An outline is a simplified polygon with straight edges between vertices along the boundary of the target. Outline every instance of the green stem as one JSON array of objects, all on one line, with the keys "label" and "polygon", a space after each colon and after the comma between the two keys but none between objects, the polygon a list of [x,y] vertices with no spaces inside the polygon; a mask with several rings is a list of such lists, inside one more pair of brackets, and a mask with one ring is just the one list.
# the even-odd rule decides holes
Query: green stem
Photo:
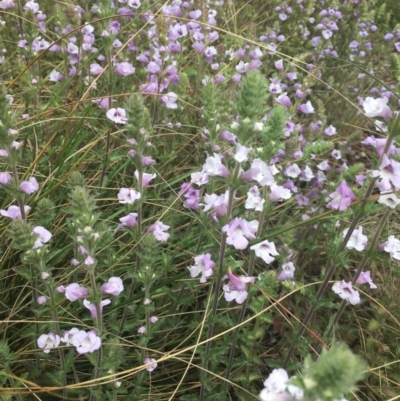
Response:
[{"label": "green stem", "polygon": [[[361,261],[357,270],[352,280],[352,285],[356,284],[357,280],[367,263],[369,259],[370,251],[372,251],[376,248],[379,237],[384,226],[391,212],[392,211],[388,208],[385,213],[380,222],[379,225],[374,234],[374,236],[367,250],[364,254],[362,261]],[[344,299],[341,304],[340,308],[336,314],[329,328],[327,336],[328,338],[332,335],[333,331],[339,320],[342,314],[343,313],[348,302]]]},{"label": "green stem", "polygon": [[[225,232],[221,232],[221,242],[219,256],[218,269],[217,278],[215,286],[214,295],[211,313],[207,333],[207,340],[205,352],[202,367],[202,371],[207,375],[207,371],[209,362],[209,355],[211,348],[211,340],[213,333],[214,328],[218,302],[222,281],[224,270],[224,262],[226,246],[226,242],[227,236]],[[230,187],[229,190],[229,196],[228,201],[227,212],[226,216],[230,219],[231,218],[233,206],[234,188]],[[240,164],[237,162],[233,176],[233,182],[235,182],[240,170]],[[205,384],[202,382],[199,399],[202,401],[204,400],[205,390]],[[213,291],[213,286],[211,286],[210,291]]]},{"label": "green stem", "polygon": [[[311,307],[309,308],[305,317],[302,321],[302,325],[300,326],[297,334],[291,344],[287,352],[284,360],[282,366],[285,370],[294,352],[297,342],[296,340],[301,338],[305,331],[306,327],[312,317],[318,303],[321,299],[336,269],[336,265],[331,261],[331,262],[323,282],[320,287],[317,293],[316,298]],[[352,234],[364,213],[365,205],[372,193],[377,178],[373,178],[370,183],[364,196],[361,205],[359,213],[352,222],[346,235],[339,248],[339,252],[342,252],[345,248]],[[389,149],[394,138],[397,134],[396,133],[400,126],[400,116],[397,116],[387,140],[384,150],[378,164],[380,164],[383,157]]]}]

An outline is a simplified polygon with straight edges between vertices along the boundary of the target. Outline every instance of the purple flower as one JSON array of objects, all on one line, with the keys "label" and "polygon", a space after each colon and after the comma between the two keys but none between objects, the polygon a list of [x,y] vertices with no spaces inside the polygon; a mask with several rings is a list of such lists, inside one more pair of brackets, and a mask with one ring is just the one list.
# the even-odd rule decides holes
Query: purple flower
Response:
[{"label": "purple flower", "polygon": [[167,225],[165,225],[161,222],[156,222],[156,223],[148,227],[147,232],[153,233],[153,234],[158,241],[162,242],[166,242],[170,236],[170,234],[165,232],[167,230],[171,227]]},{"label": "purple flower", "polygon": [[78,300],[78,299],[82,299],[88,296],[89,294],[89,290],[83,287],[76,283],[73,283],[65,287],[65,294],[66,298],[72,302]]},{"label": "purple flower", "polygon": [[195,263],[194,265],[187,267],[189,271],[192,278],[197,277],[201,273],[200,283],[205,283],[208,277],[210,277],[216,265],[216,263],[211,260],[211,256],[208,252],[207,254],[202,254],[194,257]]},{"label": "purple flower", "polygon": [[41,297],[40,295],[37,299],[37,303],[40,305],[42,305],[46,303],[47,301],[47,297],[42,295]]},{"label": "purple flower", "polygon": [[43,227],[39,226],[35,226],[37,227],[34,227],[32,232],[31,235],[35,235],[38,237],[37,238],[33,247],[34,249],[37,248],[42,247],[44,243],[46,243],[51,240],[52,235],[50,232]]},{"label": "purple flower", "polygon": [[103,67],[100,67],[102,66],[96,63],[92,63],[94,64],[90,64],[90,74],[95,76],[101,74],[103,71]]},{"label": "purple flower", "polygon": [[202,172],[207,174],[209,176],[219,176],[228,177],[230,174],[228,169],[223,165],[221,161],[223,157],[220,154],[214,153],[214,156],[208,156],[203,166],[202,171]]},{"label": "purple flower", "polygon": [[57,347],[60,343],[60,338],[56,333],[52,332],[51,332],[47,334],[42,334],[37,340],[37,344],[39,348],[42,348],[45,353],[49,353],[52,348]]},{"label": "purple flower", "polygon": [[23,192],[27,194],[31,194],[38,190],[39,186],[35,178],[33,177],[32,177],[28,180],[30,181],[22,181],[19,187],[19,189]]},{"label": "purple flower", "polygon": [[[12,205],[6,210],[2,209],[1,208],[0,213],[2,216],[11,218],[13,220],[22,218],[21,213],[20,207],[18,206]],[[30,207],[26,205],[24,206],[25,214],[30,210]]]},{"label": "purple flower", "polygon": [[137,191],[135,189],[121,188],[118,194],[119,203],[126,204],[132,204],[137,200],[141,198],[141,194]]},{"label": "purple flower", "polygon": [[297,110],[305,114],[311,114],[315,112],[315,110],[310,101],[308,101],[304,104],[302,104],[296,108],[298,109]]},{"label": "purple flower", "polygon": [[180,194],[184,194],[182,195],[186,198],[183,203],[184,207],[189,208],[187,209],[199,210],[200,208],[200,190],[196,190],[192,185],[191,183],[183,183],[181,187],[181,189]]},{"label": "purple flower", "polygon": [[135,69],[131,63],[125,62],[121,62],[115,67],[114,72],[118,75],[127,76],[131,75],[135,73]]},{"label": "purple flower", "polygon": [[145,358],[144,360],[144,364],[149,366],[146,367],[146,369],[147,371],[152,372],[157,367],[157,363],[155,359],[153,358]]},{"label": "purple flower", "polygon": [[390,235],[387,242],[383,244],[383,250],[389,253],[391,257],[397,260],[400,260],[400,240],[399,240],[392,235]]},{"label": "purple flower", "polygon": [[144,334],[146,332],[146,328],[145,326],[141,326],[140,328],[139,326],[138,333],[139,334]]},{"label": "purple flower", "polygon": [[126,118],[126,113],[124,109],[120,108],[112,108],[108,110],[106,114],[108,118],[112,121],[117,124],[126,124],[126,123],[128,120],[127,116]]},{"label": "purple flower", "polygon": [[278,71],[282,71],[284,70],[283,61],[281,58],[280,60],[279,60],[274,63],[275,67]]},{"label": "purple flower", "polygon": [[278,256],[279,254],[276,250],[275,244],[272,242],[267,241],[269,240],[265,240],[261,242],[250,247],[250,249],[254,251],[256,255],[264,260],[264,262],[268,264],[275,260],[273,256]]},{"label": "purple flower", "polygon": [[262,211],[264,206],[265,201],[266,200],[261,198],[259,190],[257,186],[252,186],[249,190],[247,194],[247,200],[246,198],[245,208],[248,209],[253,209],[257,211]]},{"label": "purple flower", "polygon": [[368,283],[371,289],[376,289],[377,287],[372,281],[372,279],[370,275],[370,271],[365,271],[367,272],[361,272],[356,282],[356,284],[363,285],[361,284],[366,284]]},{"label": "purple flower", "polygon": [[227,302],[231,302],[229,301],[235,300],[238,304],[242,304],[247,298],[248,294],[246,290],[246,285],[249,283],[253,283],[255,279],[254,277],[236,276],[229,269],[227,278],[229,278],[229,283],[223,285],[224,296]]},{"label": "purple flower", "polygon": [[165,104],[166,107],[172,109],[177,109],[178,105],[176,103],[178,96],[176,93],[172,92],[169,92],[165,95],[161,96],[160,101]]},{"label": "purple flower", "polygon": [[92,353],[97,350],[101,347],[101,339],[96,332],[92,330],[87,332],[81,330],[72,335],[71,339],[72,345],[76,346],[76,351],[80,354],[88,353]]},{"label": "purple flower", "polygon": [[357,305],[360,301],[360,297],[359,292],[353,289],[351,283],[347,283],[343,280],[340,282],[338,282],[333,285],[332,290],[337,294],[343,299],[350,302],[353,305]]},{"label": "purple flower", "polygon": [[12,178],[10,174],[5,172],[1,172],[0,175],[0,184],[3,185],[9,185],[11,184]]},{"label": "purple flower", "polygon": [[150,322],[153,324],[155,324],[158,320],[159,319],[155,316],[151,316],[150,318]]},{"label": "purple flower", "polygon": [[[91,302],[86,299],[84,299],[83,304],[87,309],[89,309],[91,315],[93,319],[96,319],[97,317],[97,309],[96,305],[91,303]],[[105,306],[111,303],[111,300],[109,299],[105,299],[101,301],[100,306],[100,314],[102,314],[103,308]]]},{"label": "purple flower", "polygon": [[111,277],[108,281],[108,282],[104,284],[100,287],[100,291],[104,294],[112,295],[114,296],[118,296],[123,290],[124,289],[122,279],[118,277]]},{"label": "purple flower", "polygon": [[247,221],[241,218],[236,218],[221,228],[223,233],[224,231],[227,235],[227,243],[234,246],[237,249],[245,250],[248,245],[250,240],[255,238],[255,230],[254,226]]},{"label": "purple flower", "polygon": [[345,180],[343,180],[333,193],[328,196],[332,199],[326,206],[328,208],[337,210],[342,211],[346,210],[350,205],[352,201],[357,200],[357,198],[348,186]]},{"label": "purple flower", "polygon": [[119,219],[121,223],[117,228],[116,230],[126,227],[134,228],[136,226],[137,222],[137,218],[138,214],[136,213],[129,213],[128,215],[123,217]]}]

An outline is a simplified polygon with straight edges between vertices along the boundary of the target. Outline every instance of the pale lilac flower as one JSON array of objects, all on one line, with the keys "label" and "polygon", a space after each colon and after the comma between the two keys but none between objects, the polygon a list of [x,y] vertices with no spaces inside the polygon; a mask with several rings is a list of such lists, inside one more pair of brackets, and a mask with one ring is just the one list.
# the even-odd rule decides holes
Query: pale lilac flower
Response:
[{"label": "pale lilac flower", "polygon": [[371,289],[376,289],[377,287],[373,282],[371,277],[370,275],[370,271],[365,271],[367,272],[361,272],[356,282],[356,284],[363,285],[361,284],[366,284],[368,283]]},{"label": "pale lilac flower", "polygon": [[278,102],[278,103],[284,106],[289,107],[292,105],[290,98],[287,96],[287,92],[284,92],[274,99]]},{"label": "pale lilac flower", "polygon": [[104,294],[112,295],[114,296],[118,296],[124,289],[123,283],[121,278],[117,277],[111,277],[108,281],[108,282],[103,284],[100,288],[100,292]]},{"label": "pale lilac flower", "polygon": [[117,124],[127,124],[125,123],[129,120],[128,119],[126,116],[126,111],[122,108],[112,108],[108,110],[106,114],[108,118],[112,121]]},{"label": "pale lilac flower", "polygon": [[43,227],[39,226],[35,226],[37,227],[34,227],[32,232],[31,235],[36,235],[37,237],[33,247],[34,249],[37,248],[42,247],[44,243],[46,243],[51,240],[52,235],[50,232]]},{"label": "pale lilac flower", "polygon": [[65,294],[66,298],[72,302],[77,301],[75,300],[86,298],[89,294],[89,290],[83,287],[82,287],[77,283],[73,283],[65,287]]},{"label": "pale lilac flower", "polygon": [[343,180],[333,193],[329,195],[330,201],[326,206],[328,208],[337,210],[342,211],[346,210],[350,205],[352,201],[357,200],[357,198],[352,191],[348,186],[345,180]]},{"label": "pale lilac flower", "polygon": [[156,161],[150,156],[144,156],[141,161],[141,162],[143,166],[147,166],[151,165],[156,164]]},{"label": "pale lilac flower", "polygon": [[247,161],[248,159],[248,153],[253,149],[242,145],[238,143],[236,143],[236,152],[234,158],[237,162],[241,163]]},{"label": "pale lilac flower", "polygon": [[254,250],[255,254],[259,257],[264,260],[264,262],[268,264],[275,260],[273,256],[278,256],[279,254],[276,250],[275,244],[272,242],[267,241],[269,240],[265,240],[261,242],[250,247],[251,250]]},{"label": "pale lilac flower", "polygon": [[119,203],[126,204],[134,204],[135,201],[141,198],[141,196],[140,192],[136,191],[135,189],[121,188],[118,194]]},{"label": "pale lilac flower", "polygon": [[311,114],[315,112],[315,110],[310,101],[308,101],[304,104],[302,104],[296,108],[298,109],[297,110],[305,114]]},{"label": "pale lilac flower", "polygon": [[400,199],[393,193],[385,194],[387,193],[381,193],[381,194],[378,200],[378,203],[382,204],[389,207],[389,208],[394,209],[396,208],[399,203],[400,205]]},{"label": "pale lilac flower", "polygon": [[150,365],[146,367],[146,370],[150,372],[157,368],[157,363],[155,359],[153,358],[145,358],[144,361],[144,365]]},{"label": "pale lilac flower", "polygon": [[141,5],[141,1],[139,0],[128,0],[128,5],[133,8],[136,9],[138,9]]},{"label": "pale lilac flower", "polygon": [[19,189],[23,192],[27,194],[31,194],[38,190],[39,186],[36,179],[33,177],[32,177],[27,181],[22,181],[19,187]]},{"label": "pale lilac flower", "polygon": [[245,208],[248,209],[253,209],[257,211],[262,211],[264,206],[265,200],[266,199],[261,198],[259,190],[257,186],[252,186],[249,190],[247,194],[247,200],[246,198]]},{"label": "pale lilac flower", "polygon": [[221,161],[222,159],[222,155],[215,153],[214,152],[214,156],[208,156],[203,166],[202,171],[204,173],[208,175],[209,176],[219,176],[228,177],[230,174],[228,169],[223,165]]},{"label": "pale lilac flower", "polygon": [[64,76],[62,74],[55,70],[52,70],[49,77],[49,81],[54,82],[56,82],[64,80]]},{"label": "pale lilac flower", "polygon": [[115,67],[114,72],[118,75],[127,76],[131,75],[135,73],[135,69],[131,63],[125,62],[121,62]]},{"label": "pale lilac flower", "polygon": [[204,198],[205,206],[203,210],[205,212],[211,209],[212,209],[216,212],[217,216],[218,216],[222,217],[226,215],[227,211],[229,195],[229,190],[219,196],[215,194],[210,194],[212,195],[205,194]]},{"label": "pale lilac flower", "polygon": [[[142,188],[146,188],[149,185],[150,181],[154,179],[157,175],[154,173],[155,174],[142,173]],[[137,169],[134,174],[137,180],[139,181],[139,173]]]},{"label": "pale lilac flower", "polygon": [[101,74],[103,71],[103,67],[100,65],[96,63],[92,63],[91,65],[90,63],[90,68],[89,70],[91,75],[96,75],[94,76]]},{"label": "pale lilac flower", "polygon": [[235,276],[229,269],[228,276],[225,276],[225,278],[229,278],[228,284],[223,284],[223,288],[225,300],[229,302],[235,300],[238,304],[242,304],[247,298],[248,294],[246,290],[246,285],[255,281],[255,277]]},{"label": "pale lilac flower", "polygon": [[[97,318],[97,309],[96,305],[91,303],[91,302],[86,299],[84,299],[83,304],[90,312],[92,318],[95,319]],[[100,314],[102,314],[103,308],[105,306],[110,304],[111,302],[111,300],[109,299],[105,299],[100,302]]]},{"label": "pale lilac flower", "polygon": [[249,223],[249,222],[241,218],[236,218],[221,228],[223,233],[224,231],[227,235],[227,243],[234,246],[237,249],[245,249],[248,245],[250,240],[255,238],[255,230]]},{"label": "pale lilac flower", "polygon": [[155,324],[158,320],[159,319],[155,316],[151,316],[150,318],[150,322],[153,324]]},{"label": "pale lilac flower", "polygon": [[269,197],[270,201],[280,201],[289,199],[292,195],[291,191],[285,187],[274,184],[270,186],[271,191]]},{"label": "pale lilac flower", "polygon": [[3,185],[9,185],[11,184],[12,178],[10,174],[5,172],[1,172],[0,175],[0,184]]},{"label": "pale lilac flower", "polygon": [[4,9],[3,10],[11,8],[15,8],[15,3],[11,0],[3,0],[1,1],[0,2],[0,9]]},{"label": "pale lilac flower", "polygon": [[195,190],[197,189],[193,188],[192,183],[188,182],[182,184],[181,189],[179,194],[183,194],[183,198],[184,196],[185,200],[183,203],[184,207],[189,208],[187,209],[199,210],[200,208],[200,190]]},{"label": "pale lilac flower", "polygon": [[293,278],[294,277],[295,267],[292,262],[287,262],[289,263],[284,263],[282,266],[282,272],[279,274],[278,279],[280,281],[288,280]]},{"label": "pale lilac flower", "polygon": [[144,334],[146,332],[146,328],[145,326],[141,326],[140,328],[139,326],[138,333],[139,334]]},{"label": "pale lilac flower", "polygon": [[176,93],[172,92],[169,92],[165,95],[161,96],[160,101],[165,104],[166,107],[172,109],[177,109],[178,106],[176,102],[177,102],[178,96]]},{"label": "pale lilac flower", "polygon": [[162,242],[166,242],[170,236],[170,234],[165,232],[167,230],[171,227],[160,222],[156,222],[156,223],[148,227],[147,232],[153,233],[154,237],[159,241]]},{"label": "pale lilac flower", "polygon": [[324,134],[328,136],[331,136],[336,134],[337,132],[336,128],[331,125],[323,131]]},{"label": "pale lilac flower", "polygon": [[[348,242],[347,243],[346,248],[351,250],[352,249],[357,249],[355,250],[360,251],[364,250],[367,245],[368,241],[368,238],[364,235],[362,233],[362,226],[360,226],[359,229],[355,229],[351,235]],[[343,233],[343,237],[347,236],[348,229],[349,228],[345,229]]]},{"label": "pale lilac flower", "polygon": [[194,173],[191,174],[191,182],[199,186],[207,184],[209,181],[209,179],[208,174],[202,171]]},{"label": "pale lilac flower", "polygon": [[[21,214],[21,210],[19,206],[12,205],[6,210],[2,209],[1,208],[0,213],[2,216],[11,218],[13,220],[22,218]],[[30,210],[30,207],[26,205],[24,206],[25,214]]]},{"label": "pale lilac flower", "polygon": [[300,388],[294,385],[289,384],[289,378],[287,372],[283,369],[274,369],[269,376],[264,382],[265,388],[260,392],[259,397],[261,401],[287,401],[302,400],[304,396],[304,391]]},{"label": "pale lilac flower", "polygon": [[211,260],[211,254],[207,253],[208,254],[202,254],[194,257],[195,263],[194,265],[187,267],[189,271],[192,278],[197,277],[201,273],[200,283],[205,283],[208,277],[210,277],[216,265],[216,263]]},{"label": "pale lilac flower", "polygon": [[40,305],[42,305],[46,303],[47,301],[47,297],[43,295],[41,297],[40,295],[37,299],[37,303]]},{"label": "pale lilac flower", "polygon": [[274,166],[268,166],[265,162],[260,159],[255,159],[251,165],[250,169],[241,176],[244,181],[250,181],[254,180],[258,182],[262,186],[271,186],[275,181],[273,177],[278,171]]},{"label": "pale lilac flower", "polygon": [[86,257],[84,261],[84,265],[87,266],[93,266],[95,262],[95,259],[91,256],[90,255]]},{"label": "pale lilac flower", "polygon": [[296,163],[287,165],[285,170],[284,175],[292,178],[296,178],[301,174],[301,170],[299,166]]},{"label": "pale lilac flower", "polygon": [[48,272],[42,272],[41,274],[41,278],[44,280],[48,278],[50,275]]},{"label": "pale lilac flower", "polygon": [[396,191],[400,189],[400,163],[394,160],[388,158],[388,157],[385,153],[382,158],[382,162],[378,170],[371,171],[371,176],[380,178],[379,182],[376,183],[377,187],[379,188],[381,192],[386,192],[392,190],[392,184]]},{"label": "pale lilac flower", "polygon": [[391,257],[397,260],[400,260],[400,240],[399,240],[392,235],[390,235],[383,249],[385,251],[389,253]]},{"label": "pale lilac flower", "polygon": [[363,105],[365,115],[370,118],[375,117],[382,117],[388,119],[392,119],[392,112],[387,104],[389,100],[387,97],[375,99],[371,97],[367,97],[364,101],[362,105]]},{"label": "pale lilac flower", "polygon": [[92,353],[97,350],[101,347],[101,339],[94,330],[86,332],[82,330],[80,330],[73,335],[71,340],[72,344],[76,347],[76,351],[80,354],[88,353]]},{"label": "pale lilac flower", "polygon": [[357,305],[360,301],[360,297],[359,292],[353,289],[351,282],[347,283],[343,280],[340,282],[336,282],[331,289],[343,299],[349,302],[353,305]]},{"label": "pale lilac flower", "polygon": [[137,218],[138,214],[136,213],[129,213],[129,214],[119,219],[121,223],[121,225],[120,223],[116,229],[117,230],[118,230],[125,227],[133,228],[136,226],[137,222]]},{"label": "pale lilac flower", "polygon": [[278,71],[282,71],[284,70],[283,61],[281,58],[280,60],[279,60],[274,63],[275,67]]},{"label": "pale lilac flower", "polygon": [[52,348],[57,347],[60,343],[60,338],[56,333],[52,332],[51,332],[47,334],[42,334],[37,340],[37,344],[39,348],[42,348],[44,353],[49,353]]},{"label": "pale lilac flower", "polygon": [[69,345],[72,345],[72,340],[74,335],[79,332],[79,329],[77,328],[73,328],[67,331],[64,331],[61,337],[61,342],[66,343],[67,347]]}]

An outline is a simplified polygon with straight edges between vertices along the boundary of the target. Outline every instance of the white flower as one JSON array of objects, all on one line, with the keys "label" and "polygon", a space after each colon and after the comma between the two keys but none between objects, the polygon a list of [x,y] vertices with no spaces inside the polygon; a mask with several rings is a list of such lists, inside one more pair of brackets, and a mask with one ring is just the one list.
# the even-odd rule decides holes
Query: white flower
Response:
[{"label": "white flower", "polygon": [[273,256],[276,256],[280,254],[276,251],[275,243],[271,242],[267,241],[269,240],[265,240],[261,242],[250,247],[250,249],[254,250],[254,251],[256,255],[264,260],[264,262],[268,264],[275,260]]},{"label": "white flower", "polygon": [[400,240],[399,240],[392,235],[390,236],[389,236],[388,240],[384,248],[384,251],[389,252],[391,257],[397,260],[400,260]]},{"label": "white flower", "polygon": [[363,103],[364,112],[367,117],[381,117],[389,119],[393,118],[392,117],[392,112],[387,104],[389,99],[387,97],[375,99],[371,97],[367,97]]},{"label": "white flower", "polygon": [[392,209],[395,209],[400,202],[400,199],[393,193],[388,194],[384,193],[383,192],[379,198],[378,203],[380,203]]},{"label": "white flower", "polygon": [[[347,243],[346,248],[351,250],[352,249],[357,249],[355,250],[360,251],[364,250],[368,242],[368,238],[364,235],[362,233],[362,226],[360,226],[359,229],[355,229],[351,235],[349,240]],[[346,237],[347,233],[349,229],[347,229],[349,228],[345,229],[343,233],[343,237]]]}]

